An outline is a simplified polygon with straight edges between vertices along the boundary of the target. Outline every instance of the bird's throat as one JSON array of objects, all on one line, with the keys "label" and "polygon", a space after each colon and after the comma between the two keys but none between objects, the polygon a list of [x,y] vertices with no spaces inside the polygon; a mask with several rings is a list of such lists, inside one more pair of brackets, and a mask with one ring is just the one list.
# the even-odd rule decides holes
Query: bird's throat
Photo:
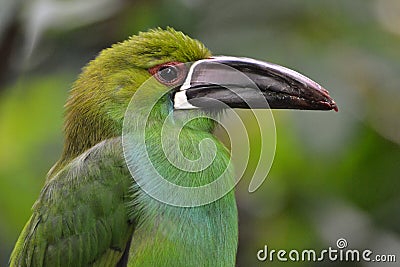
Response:
[{"label": "bird's throat", "polygon": [[[237,210],[233,190],[227,191],[223,196],[212,202],[201,206],[187,207],[174,206],[155,199],[139,188],[134,207],[140,206],[141,213],[138,228],[133,239],[131,254],[132,261],[128,266],[234,266],[236,254],[238,233]],[[206,120],[194,121],[182,128],[178,127],[178,123],[168,125],[152,124],[146,135],[146,145],[148,158],[157,171],[163,178],[176,185],[188,187],[200,187],[206,185],[223,176],[231,183],[234,183],[233,173],[230,169],[230,158],[229,151],[209,132],[214,123]],[[133,175],[152,178],[153,173],[142,166],[144,153],[136,153],[139,151],[132,151],[132,164],[137,163]],[[192,168],[199,168],[196,170],[190,169],[185,160],[194,162]],[[201,158],[209,164],[203,168]],[[209,194],[219,190],[210,189]],[[193,193],[193,198],[200,197]],[[176,126],[180,129],[171,129]]]}]

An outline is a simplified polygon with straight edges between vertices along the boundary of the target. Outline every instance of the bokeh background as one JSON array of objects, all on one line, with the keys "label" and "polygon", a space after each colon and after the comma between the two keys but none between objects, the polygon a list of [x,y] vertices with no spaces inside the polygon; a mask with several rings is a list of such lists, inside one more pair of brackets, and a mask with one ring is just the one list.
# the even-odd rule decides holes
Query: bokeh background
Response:
[{"label": "bokeh background", "polygon": [[266,181],[258,191],[249,195],[247,189],[260,147],[259,133],[248,113],[242,112],[251,135],[252,161],[246,175],[237,188],[238,205],[240,214],[240,242],[237,263],[241,266],[386,266],[378,263],[301,263],[257,262],[256,252],[266,245],[272,249],[321,249],[335,246],[337,238],[346,238],[350,248],[371,249],[376,253],[397,254],[397,267],[400,259],[400,0],[282,0],[278,1],[182,0],[147,1],[101,0],[72,1],[30,0],[0,0],[0,266],[6,266],[10,252],[23,226],[31,214],[31,207],[40,192],[47,172],[60,154],[62,146],[63,105],[70,87],[82,67],[101,50],[138,32],[159,26],[172,26],[202,41],[216,54],[251,57],[281,64],[305,73],[329,89],[339,106],[340,112],[274,111],[277,131],[277,149],[274,163]]}]

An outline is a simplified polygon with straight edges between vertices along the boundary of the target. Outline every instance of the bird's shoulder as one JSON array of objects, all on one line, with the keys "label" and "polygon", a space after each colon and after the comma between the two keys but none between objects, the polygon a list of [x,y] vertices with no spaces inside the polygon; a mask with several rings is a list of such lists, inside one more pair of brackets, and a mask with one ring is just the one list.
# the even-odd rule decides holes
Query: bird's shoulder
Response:
[{"label": "bird's shoulder", "polygon": [[121,142],[121,138],[114,138],[101,142],[68,163],[59,171],[47,180],[33,208],[33,214],[24,229],[18,241],[11,258],[11,266],[65,266],[116,265],[123,256],[125,250],[129,244],[131,236],[135,226],[135,219],[129,213],[130,198],[134,195],[131,177],[124,161]]}]

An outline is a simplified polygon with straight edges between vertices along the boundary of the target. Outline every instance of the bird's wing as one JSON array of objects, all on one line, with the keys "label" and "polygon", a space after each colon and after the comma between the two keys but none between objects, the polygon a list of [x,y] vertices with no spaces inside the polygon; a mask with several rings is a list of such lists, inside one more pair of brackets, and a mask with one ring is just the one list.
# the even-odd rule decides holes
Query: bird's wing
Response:
[{"label": "bird's wing", "polygon": [[33,208],[33,214],[23,230],[12,253],[10,261],[10,266],[124,266],[125,256],[129,250],[130,241],[135,225],[135,218],[129,216],[128,204],[134,193],[132,187],[133,182],[125,165],[122,151],[120,137],[102,142],[72,161],[59,172],[47,181],[40,195]]}]

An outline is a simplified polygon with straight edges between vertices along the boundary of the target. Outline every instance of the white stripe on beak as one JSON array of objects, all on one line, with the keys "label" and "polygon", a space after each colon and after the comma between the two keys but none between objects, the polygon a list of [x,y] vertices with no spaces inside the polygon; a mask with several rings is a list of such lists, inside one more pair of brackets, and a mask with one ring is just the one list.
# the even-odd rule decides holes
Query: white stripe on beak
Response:
[{"label": "white stripe on beak", "polygon": [[192,105],[188,102],[185,89],[180,91],[176,92],[174,98],[174,108],[177,109],[183,110],[188,109],[197,109],[198,107]]},{"label": "white stripe on beak", "polygon": [[177,109],[184,109],[182,110],[189,109],[197,109],[198,107],[191,105],[188,101],[186,93],[186,89],[189,89],[191,86],[191,82],[193,74],[194,68],[200,63],[206,60],[200,60],[195,62],[190,66],[190,67],[186,78],[179,91],[175,93],[174,100],[174,108]]}]

